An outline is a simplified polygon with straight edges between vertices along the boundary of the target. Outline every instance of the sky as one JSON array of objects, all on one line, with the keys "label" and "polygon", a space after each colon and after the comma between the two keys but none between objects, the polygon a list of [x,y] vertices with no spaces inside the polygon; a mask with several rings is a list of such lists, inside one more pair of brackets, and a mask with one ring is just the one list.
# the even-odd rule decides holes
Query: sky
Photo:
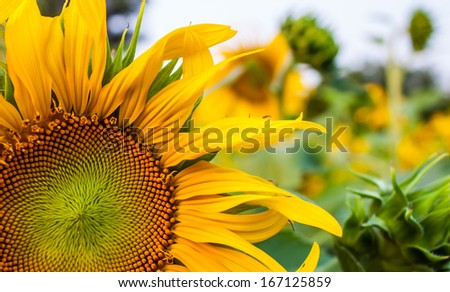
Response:
[{"label": "sky", "polygon": [[[436,73],[439,83],[446,91],[450,91],[450,54],[448,53],[450,45],[450,0],[382,0],[372,1],[350,0],[195,0],[149,0],[146,10],[142,30],[146,38],[140,43],[140,51],[165,34],[176,28],[190,24],[207,23],[217,23],[229,25],[239,33],[233,39],[221,45],[224,48],[236,48],[243,44],[248,46],[267,44],[276,34],[280,25],[287,16],[300,17],[308,13],[316,15],[322,24],[330,29],[334,33],[337,43],[341,46],[337,61],[342,68],[359,68],[366,62],[376,62],[381,63],[386,60],[387,52],[386,46],[375,45],[371,40],[372,37],[380,37],[390,40],[394,45],[396,58],[404,65],[414,68],[426,68]],[[405,34],[412,12],[418,8],[422,8],[432,16],[436,30],[426,51],[419,54],[412,54],[409,42]]]}]

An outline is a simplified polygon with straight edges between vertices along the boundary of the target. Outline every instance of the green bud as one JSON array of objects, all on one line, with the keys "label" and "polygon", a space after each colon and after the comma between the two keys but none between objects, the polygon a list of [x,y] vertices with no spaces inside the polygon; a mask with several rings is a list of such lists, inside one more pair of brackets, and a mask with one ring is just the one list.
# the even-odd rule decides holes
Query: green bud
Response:
[{"label": "green bud", "polygon": [[[357,175],[377,190],[349,190],[358,197],[350,203],[352,213],[345,223],[343,237],[335,240],[335,247],[342,269],[346,271],[450,271],[450,175],[445,175],[441,178],[427,184],[421,182],[426,173],[442,159],[448,157],[448,153],[440,156],[434,156],[417,169],[408,177],[399,182],[393,169],[390,184],[383,183],[380,179],[366,175]],[[369,207],[363,204],[369,202]]]},{"label": "green bud", "polygon": [[410,22],[409,29],[409,33],[413,47],[414,51],[422,51],[426,46],[430,37],[434,31],[432,21],[427,13],[422,10],[416,10],[413,14]]},{"label": "green bud", "polygon": [[293,52],[296,63],[305,63],[310,65],[317,70],[328,70],[333,64],[334,59],[338,51],[338,47],[334,40],[332,33],[327,29],[319,25],[317,19],[312,16],[309,15],[296,19],[288,17],[282,25],[282,31],[286,38]]}]

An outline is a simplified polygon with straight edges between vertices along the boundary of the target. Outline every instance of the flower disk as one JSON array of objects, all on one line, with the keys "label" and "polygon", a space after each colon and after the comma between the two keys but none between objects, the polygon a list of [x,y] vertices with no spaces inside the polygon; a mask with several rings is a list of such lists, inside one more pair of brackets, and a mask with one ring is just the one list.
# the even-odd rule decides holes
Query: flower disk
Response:
[{"label": "flower disk", "polygon": [[[10,150],[17,149],[6,158],[6,163],[0,166],[0,271],[157,271],[164,267],[168,260],[166,249],[173,243],[171,230],[175,222],[173,215],[176,208],[172,194],[174,189],[170,184],[171,175],[168,169],[160,168],[158,159],[135,139],[131,131],[122,131],[115,124],[114,118],[99,121],[96,116],[82,118],[55,110],[46,122],[35,121],[32,125],[26,125],[22,136]],[[33,143],[21,142],[25,136]]]}]

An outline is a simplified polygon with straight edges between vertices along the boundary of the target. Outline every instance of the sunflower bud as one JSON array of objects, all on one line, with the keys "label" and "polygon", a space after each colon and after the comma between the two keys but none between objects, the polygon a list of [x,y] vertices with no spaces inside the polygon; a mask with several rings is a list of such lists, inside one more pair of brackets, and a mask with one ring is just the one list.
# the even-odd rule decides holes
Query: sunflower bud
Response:
[{"label": "sunflower bud", "polygon": [[[450,271],[450,176],[448,175],[427,184],[420,183],[420,187],[416,187],[423,176],[438,162],[449,155],[445,154],[438,157],[434,156],[417,169],[408,177],[399,183],[393,170],[391,184],[387,184],[377,178],[360,174],[356,175],[376,187],[376,191],[351,189],[352,193],[358,195],[353,203],[352,212],[344,226],[344,236],[335,241],[335,246],[342,269],[346,271]],[[364,205],[365,199],[372,201],[367,209]]]},{"label": "sunflower bud", "polygon": [[414,51],[421,51],[425,48],[427,44],[429,39],[433,32],[433,26],[432,21],[426,12],[422,10],[416,10],[412,16],[409,27],[409,32]]},{"label": "sunflower bud", "polygon": [[330,68],[338,51],[338,47],[333,38],[332,34],[328,29],[321,27],[315,17],[307,15],[298,19],[294,19],[289,16],[282,25],[282,31],[286,37],[293,52],[296,63],[305,63],[310,65],[317,70],[326,70]]}]

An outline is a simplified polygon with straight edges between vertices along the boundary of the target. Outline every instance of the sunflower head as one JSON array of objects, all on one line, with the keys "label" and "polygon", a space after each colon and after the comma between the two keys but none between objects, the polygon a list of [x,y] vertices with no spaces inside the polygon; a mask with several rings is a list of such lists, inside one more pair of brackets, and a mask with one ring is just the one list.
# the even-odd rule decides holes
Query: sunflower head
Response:
[{"label": "sunflower head", "polygon": [[[0,95],[0,271],[218,271],[285,270],[277,262],[253,244],[273,236],[291,220],[318,227],[339,236],[342,232],[338,223],[331,215],[314,204],[306,202],[262,179],[231,169],[223,168],[206,161],[218,151],[239,147],[249,142],[245,137],[227,136],[211,145],[206,145],[209,132],[227,133],[230,129],[252,128],[252,139],[259,147],[277,140],[262,133],[268,119],[237,118],[221,120],[201,128],[192,129],[190,125],[192,114],[208,81],[225,65],[243,56],[236,56],[214,65],[208,48],[232,37],[236,33],[227,26],[210,24],[192,25],[178,29],[166,35],[140,56],[134,60],[137,34],[133,35],[128,51],[124,52],[125,33],[114,56],[106,40],[106,3],[100,0],[87,1],[75,0],[66,3],[60,15],[51,18],[41,16],[35,0],[0,1],[3,8],[0,21],[7,19],[5,29],[6,65],[2,69],[4,95]],[[272,121],[274,134],[312,127],[322,131],[322,126],[302,121],[301,117],[291,121]],[[312,251],[300,269],[312,271],[317,263],[319,252],[317,244],[313,244]],[[136,33],[142,17],[145,1],[142,1]]]}]

